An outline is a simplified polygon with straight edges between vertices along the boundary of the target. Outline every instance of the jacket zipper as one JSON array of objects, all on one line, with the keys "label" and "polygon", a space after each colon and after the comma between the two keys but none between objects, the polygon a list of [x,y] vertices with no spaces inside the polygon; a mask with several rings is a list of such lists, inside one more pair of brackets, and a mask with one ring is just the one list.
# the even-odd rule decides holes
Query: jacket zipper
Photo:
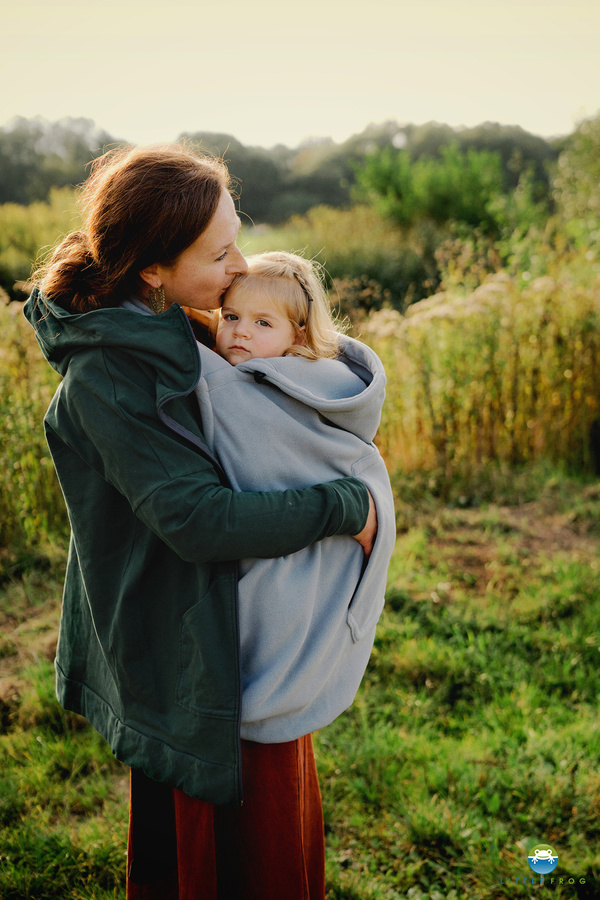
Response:
[{"label": "jacket zipper", "polygon": [[[157,412],[160,419],[166,426],[194,445],[215,467],[227,485],[231,487],[230,483],[218,460],[211,452],[207,444],[178,423],[175,419],[167,415],[163,408],[166,404],[174,400],[189,396],[195,388],[195,383],[189,390],[173,395],[162,401],[157,408]],[[243,806],[243,794],[241,748],[241,715],[242,697],[241,674],[240,668],[241,650],[239,615],[239,596],[238,592],[239,570],[239,564],[236,559],[234,572],[235,578],[235,588],[234,595],[236,630],[237,654],[237,673],[238,695],[237,730],[238,759],[237,774],[237,786],[240,807]],[[182,314],[188,327],[196,350],[196,339],[189,321],[182,309]],[[199,365],[201,365],[198,353]]]}]

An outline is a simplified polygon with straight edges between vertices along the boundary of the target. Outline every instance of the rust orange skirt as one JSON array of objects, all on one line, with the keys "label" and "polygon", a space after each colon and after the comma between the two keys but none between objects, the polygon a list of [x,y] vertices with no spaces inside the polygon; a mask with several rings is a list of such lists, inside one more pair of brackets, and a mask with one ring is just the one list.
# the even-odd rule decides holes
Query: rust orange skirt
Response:
[{"label": "rust orange skirt", "polygon": [[244,803],[240,808],[221,806],[191,798],[182,792],[151,781],[138,771],[132,771],[128,859],[127,900],[293,900],[324,900],[324,839],[322,807],[311,736],[307,735],[295,741],[266,745],[242,740],[242,771]]}]

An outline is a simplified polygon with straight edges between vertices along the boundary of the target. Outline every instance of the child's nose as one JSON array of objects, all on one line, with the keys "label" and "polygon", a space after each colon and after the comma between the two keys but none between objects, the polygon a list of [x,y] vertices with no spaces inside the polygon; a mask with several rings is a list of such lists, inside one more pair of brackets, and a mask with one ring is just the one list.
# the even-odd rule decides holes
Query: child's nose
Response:
[{"label": "child's nose", "polygon": [[249,331],[248,327],[246,323],[239,319],[234,322],[234,334],[241,336],[248,336]]}]

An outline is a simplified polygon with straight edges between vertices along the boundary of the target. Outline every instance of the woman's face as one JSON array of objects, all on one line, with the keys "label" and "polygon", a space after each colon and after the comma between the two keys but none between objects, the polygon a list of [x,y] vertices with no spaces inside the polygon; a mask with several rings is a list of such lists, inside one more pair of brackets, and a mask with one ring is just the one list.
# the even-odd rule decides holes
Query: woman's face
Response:
[{"label": "woman's face", "polygon": [[200,310],[210,310],[219,308],[223,293],[227,290],[236,274],[246,272],[248,267],[245,259],[235,243],[241,223],[230,194],[224,190],[214,214],[207,228],[194,242],[181,253],[172,266],[154,265],[140,274],[151,287],[164,287],[167,308],[174,302]]}]

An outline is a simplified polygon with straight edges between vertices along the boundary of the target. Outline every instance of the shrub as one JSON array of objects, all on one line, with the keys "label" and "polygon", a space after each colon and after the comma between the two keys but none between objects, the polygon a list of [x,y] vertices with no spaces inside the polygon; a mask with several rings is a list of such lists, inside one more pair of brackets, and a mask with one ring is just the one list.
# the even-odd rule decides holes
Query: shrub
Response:
[{"label": "shrub", "polygon": [[581,472],[594,472],[600,463],[596,448],[599,418],[597,388],[600,372],[600,278],[587,287],[578,286],[570,280],[546,277],[528,283],[499,272],[470,294],[443,293],[413,305],[404,317],[392,310],[380,310],[365,323],[362,336],[382,355],[388,372],[388,395],[380,432],[380,444],[392,471],[422,469],[437,472],[444,482],[458,474],[468,477],[489,464],[518,467],[544,458]]},{"label": "shrub", "polygon": [[585,247],[597,246],[600,235],[600,116],[582,121],[569,140],[568,144],[559,157],[554,183],[554,194],[558,209],[566,224],[567,233]]},{"label": "shrub", "polygon": [[[407,235],[403,235],[389,223],[384,221],[371,207],[359,206],[344,211],[321,206],[310,210],[305,216],[294,216],[284,227],[245,229],[239,244],[246,253],[277,249],[300,252],[323,263],[330,279],[330,286],[335,282],[340,292],[340,305],[343,312],[347,282],[375,283],[378,287],[374,291],[380,299],[372,301],[367,308],[379,308],[384,299],[398,309],[403,309],[409,301],[421,298],[431,292],[431,284],[437,284],[437,267],[427,263],[423,251],[423,245],[436,245],[437,238],[432,238],[432,226],[422,226]],[[351,309],[357,301],[357,291],[352,289]]]},{"label": "shrub", "polygon": [[66,514],[62,497],[44,436],[42,420],[59,378],[41,356],[31,328],[22,315],[22,303],[14,303],[0,309],[0,325],[3,335],[0,350],[0,408],[2,465],[0,469],[0,547],[9,548],[14,558],[32,551],[48,538],[65,537],[67,529]]},{"label": "shrub", "polygon": [[440,158],[412,160],[406,150],[395,151],[388,147],[369,156],[363,166],[357,170],[357,182],[381,214],[403,227],[424,220],[430,220],[439,225],[453,221],[495,232],[498,228],[491,204],[503,191],[503,179],[499,154],[470,149],[462,153],[456,144],[450,144],[440,150]]},{"label": "shrub", "polygon": [[32,267],[36,260],[55,244],[60,237],[78,227],[79,220],[75,207],[75,192],[71,189],[52,189],[49,202],[36,202],[27,207],[9,203],[0,206],[0,285],[12,299],[24,299],[24,293],[19,284],[27,281],[31,277]]}]

